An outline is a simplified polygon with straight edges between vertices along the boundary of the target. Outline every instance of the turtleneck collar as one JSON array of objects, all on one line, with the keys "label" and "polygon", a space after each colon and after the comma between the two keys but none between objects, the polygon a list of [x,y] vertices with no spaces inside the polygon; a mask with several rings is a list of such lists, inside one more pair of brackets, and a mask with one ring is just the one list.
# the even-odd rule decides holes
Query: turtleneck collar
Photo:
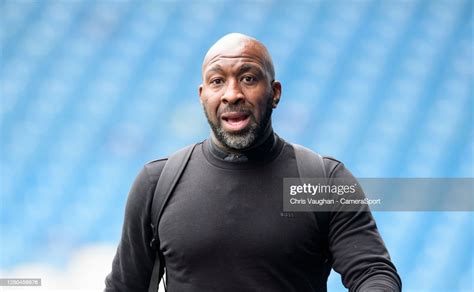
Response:
[{"label": "turtleneck collar", "polygon": [[259,146],[237,153],[230,153],[220,148],[209,138],[204,141],[204,152],[206,157],[211,163],[224,168],[247,168],[265,164],[273,160],[280,153],[284,143],[284,141],[273,132],[272,132],[266,140]]}]

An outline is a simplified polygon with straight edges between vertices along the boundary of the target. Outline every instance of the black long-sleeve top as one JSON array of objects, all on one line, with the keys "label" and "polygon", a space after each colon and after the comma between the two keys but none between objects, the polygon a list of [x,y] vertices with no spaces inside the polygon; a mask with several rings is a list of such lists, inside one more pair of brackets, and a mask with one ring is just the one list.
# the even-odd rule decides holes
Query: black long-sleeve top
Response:
[{"label": "black long-sleeve top", "polygon": [[[196,147],[187,166],[164,211],[159,226],[160,248],[165,258],[168,292],[204,291],[326,291],[327,276],[323,273],[325,241],[333,258],[333,269],[341,274],[344,286],[353,291],[401,291],[401,281],[380,236],[370,211],[363,209],[357,212],[331,212],[329,220],[329,232],[326,241],[321,238],[314,214],[309,212],[297,212],[290,216],[283,212],[283,177],[298,177],[294,148],[277,136],[273,134],[266,142],[257,148],[237,156],[226,153],[219,149],[208,139]],[[154,262],[155,252],[149,245],[153,235],[150,225],[151,205],[155,188],[166,159],[147,163],[135,180],[127,202],[121,240],[109,274],[106,279],[106,291],[147,291]],[[343,178],[355,181],[351,173],[337,160],[325,157],[324,161],[327,174],[332,178]]]}]

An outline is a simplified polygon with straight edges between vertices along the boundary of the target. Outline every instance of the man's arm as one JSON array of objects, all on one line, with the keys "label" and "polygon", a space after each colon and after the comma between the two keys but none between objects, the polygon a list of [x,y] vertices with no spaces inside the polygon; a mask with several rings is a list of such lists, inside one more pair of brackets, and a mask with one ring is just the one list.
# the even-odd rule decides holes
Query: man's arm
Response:
[{"label": "man's arm", "polygon": [[155,252],[149,245],[153,236],[150,224],[150,209],[156,184],[165,162],[161,160],[150,163],[145,166],[138,175],[134,182],[129,194],[125,210],[125,216],[122,231],[122,236],[114,259],[112,265],[112,271],[106,278],[105,282],[106,286],[105,292],[120,291],[148,291],[148,287],[154,263],[155,256]]},{"label": "man's arm", "polygon": [[[374,219],[366,206],[362,205],[356,212],[337,212],[342,210],[341,209],[333,211],[330,219],[329,236],[329,247],[334,259],[333,266],[334,270],[341,274],[344,286],[352,291],[401,291],[401,280],[393,263],[391,262],[389,254],[379,233]],[[351,173],[339,161],[332,169],[330,173],[330,178],[339,180],[343,179],[345,184],[351,185],[357,182]],[[362,199],[366,196],[359,187],[355,194],[351,194],[351,198]]]}]

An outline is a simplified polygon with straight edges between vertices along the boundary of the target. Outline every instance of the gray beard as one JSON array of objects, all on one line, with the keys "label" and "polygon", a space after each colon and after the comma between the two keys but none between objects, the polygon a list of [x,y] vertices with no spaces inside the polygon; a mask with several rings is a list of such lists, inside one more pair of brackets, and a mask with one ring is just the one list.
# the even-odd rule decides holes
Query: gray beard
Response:
[{"label": "gray beard", "polygon": [[249,148],[254,144],[256,140],[264,134],[265,130],[269,123],[272,112],[272,99],[269,97],[269,101],[266,106],[265,111],[262,117],[261,121],[257,122],[253,114],[250,114],[249,118],[252,120],[249,127],[239,132],[233,133],[226,132],[222,127],[220,118],[215,125],[209,118],[209,116],[205,108],[204,109],[205,114],[209,124],[215,136],[219,141],[222,144],[226,147],[232,149],[240,150],[244,149]]},{"label": "gray beard", "polygon": [[221,143],[227,147],[240,150],[250,147],[255,141],[258,135],[259,129],[258,125],[256,123],[252,123],[252,125],[241,133],[231,133],[224,131],[220,125],[214,131],[215,136]]}]

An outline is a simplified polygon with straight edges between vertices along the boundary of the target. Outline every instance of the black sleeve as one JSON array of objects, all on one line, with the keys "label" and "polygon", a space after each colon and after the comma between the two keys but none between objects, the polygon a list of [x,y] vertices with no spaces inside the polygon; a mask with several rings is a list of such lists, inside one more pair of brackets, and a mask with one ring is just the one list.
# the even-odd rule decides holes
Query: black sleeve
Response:
[{"label": "black sleeve", "polygon": [[[343,207],[333,211],[330,216],[329,237],[329,248],[333,257],[333,269],[341,275],[344,286],[351,291],[385,291],[393,292],[401,291],[401,280],[393,263],[391,262],[389,254],[379,233],[374,219],[368,207],[364,204],[359,210],[351,212],[343,212]],[[332,160],[333,167],[330,172],[330,178],[344,181],[344,184],[352,185],[358,182],[350,172],[346,169],[342,163]],[[350,196],[362,200],[365,196],[361,188],[356,188],[356,193]]]},{"label": "black sleeve", "polygon": [[105,292],[120,291],[148,291],[148,287],[154,263],[155,256],[155,252],[149,245],[153,235],[150,225],[150,210],[154,192],[159,175],[164,165],[161,161],[156,161],[145,165],[136,178],[129,193],[126,207],[121,239],[115,256],[112,263],[112,271],[106,278],[105,283],[106,285]]}]

